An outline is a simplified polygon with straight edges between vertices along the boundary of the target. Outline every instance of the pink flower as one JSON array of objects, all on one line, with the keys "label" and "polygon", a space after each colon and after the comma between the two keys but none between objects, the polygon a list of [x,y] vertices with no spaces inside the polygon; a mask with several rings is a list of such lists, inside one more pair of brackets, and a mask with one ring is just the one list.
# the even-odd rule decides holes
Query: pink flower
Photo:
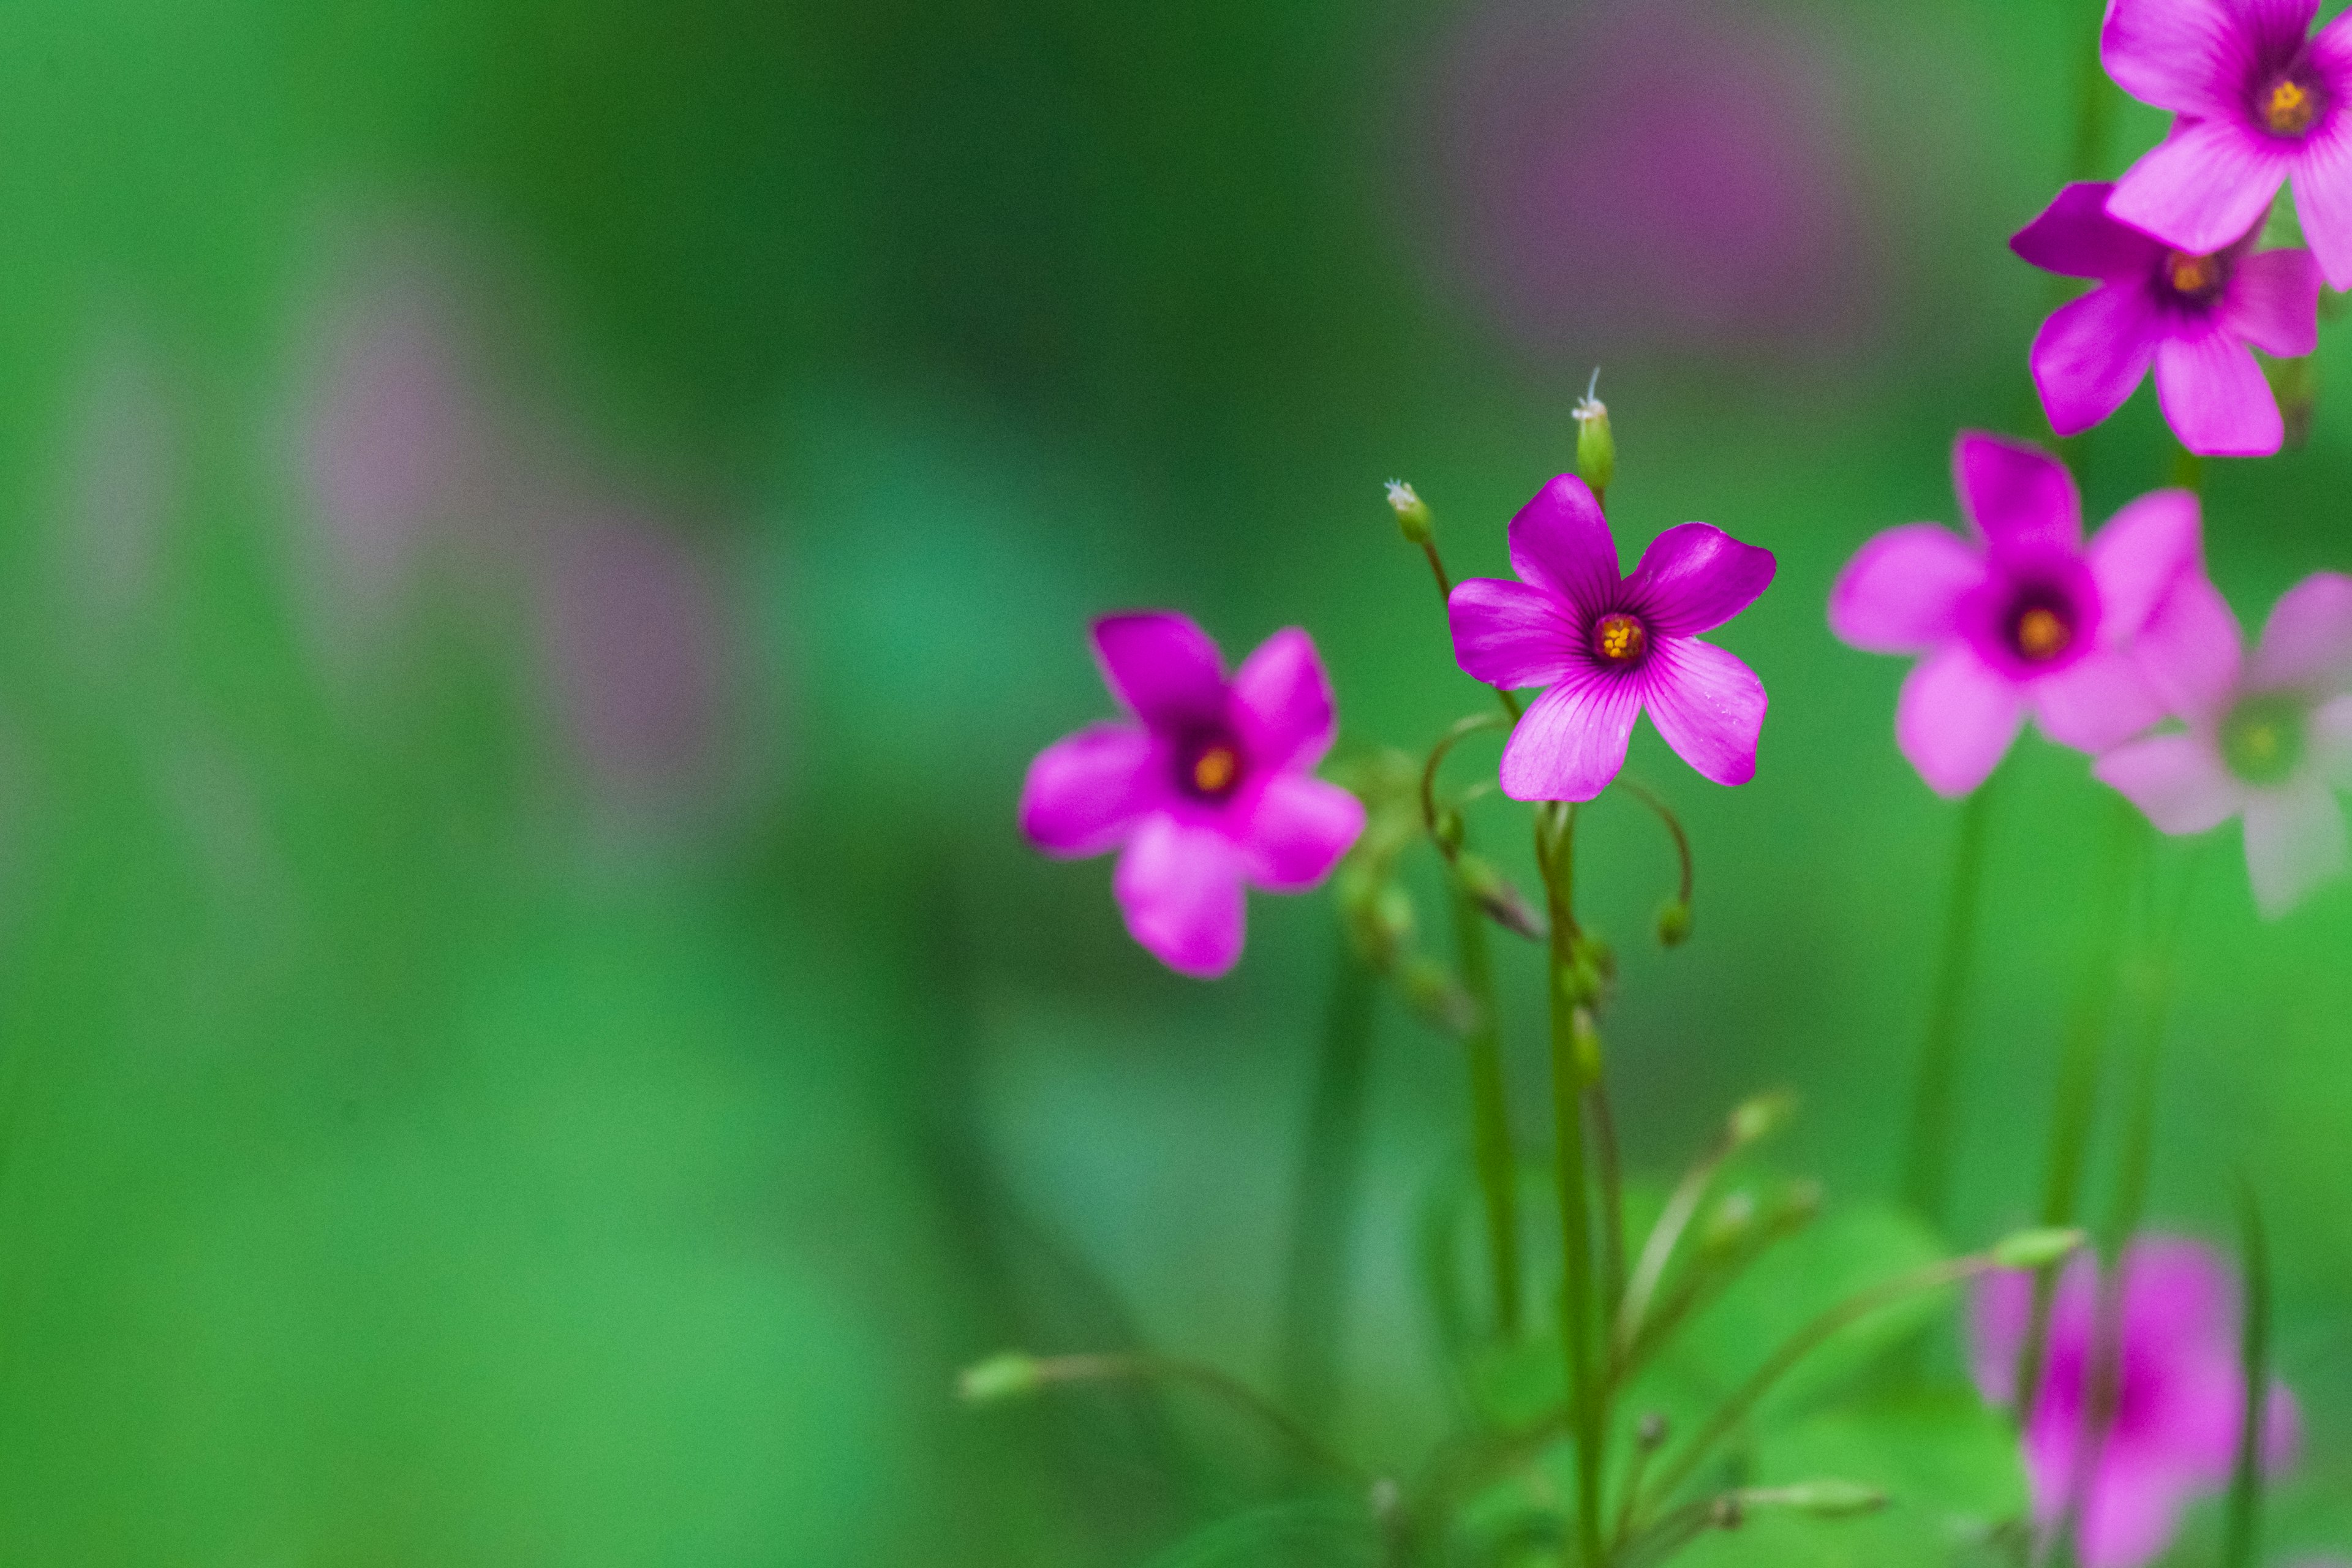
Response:
[{"label": "pink flower", "polygon": [[2176,579],[2200,563],[2200,529],[2197,497],[2184,490],[2153,491],[2125,507],[2084,548],[2078,489],[2065,467],[2038,447],[1966,431],[1954,444],[1955,482],[1969,531],[1965,538],[1925,521],[1887,530],[1865,543],[1832,589],[1828,616],[1836,637],[1864,651],[1922,656],[1904,685],[1896,714],[1897,744],[1929,786],[1943,795],[1964,795],[1981,783],[2006,752],[2029,710],[2050,739],[2087,752],[2100,752],[2160,721],[2165,707],[2129,655],[2133,643]]},{"label": "pink flower", "polygon": [[1511,563],[1521,582],[1468,579],[1454,588],[1448,608],[1458,663],[1476,679],[1499,688],[1549,687],[1518,721],[1501,758],[1500,787],[1514,799],[1588,801],[1601,795],[1622,768],[1636,717],[1645,709],[1666,742],[1704,777],[1730,786],[1751,780],[1768,696],[1746,664],[1696,637],[1738,615],[1765,589],[1776,569],[1774,555],[1698,521],[1675,526],[1653,542],[1632,576],[1621,576],[1616,548],[1601,509],[1581,479],[1562,475],[1551,481],[1514,517],[1508,534]]},{"label": "pink flower", "polygon": [[1192,620],[1171,612],[1104,616],[1091,629],[1106,684],[1139,723],[1099,723],[1059,741],[1034,759],[1019,806],[1022,830],[1039,848],[1055,857],[1088,857],[1122,848],[1113,887],[1132,936],[1173,970],[1203,978],[1223,974],[1237,962],[1244,940],[1244,882],[1273,891],[1303,891],[1323,879],[1363,828],[1364,812],[1355,795],[1312,774],[1336,734],[1336,717],[1327,679],[1309,637],[1296,627],[1276,633],[1228,680],[1217,647]]},{"label": "pink flower", "polygon": [[2341,16],[2310,37],[2319,0],[2111,0],[2101,37],[2102,60],[2116,81],[2135,97],[2179,116],[2168,138],[2126,172],[2109,200],[2113,216],[2195,256],[2217,252],[2259,224],[2282,184],[2292,178],[2303,228],[2332,286],[2352,289],[2352,117],[2345,113],[2352,89],[2352,20]]},{"label": "pink flower", "polygon": [[2124,745],[2101,758],[2094,773],[2137,805],[2168,834],[2199,833],[2242,816],[2248,868],[2258,909],[2273,919],[2347,865],[2347,826],[2333,791],[2352,779],[2352,577],[2323,572],[2304,580],[2280,598],[2250,659],[2242,656],[2241,628],[2225,601],[2200,577],[2182,584],[2164,612],[2162,632],[2142,640],[2142,665],[2186,727]]},{"label": "pink flower", "polygon": [[[2238,1305],[2232,1275],[2209,1247],[2184,1238],[2148,1236],[2125,1253],[2116,1395],[2111,1424],[2082,1498],[2072,1497],[2081,1477],[2098,1302],[2098,1265],[2079,1254],[2063,1273],[2051,1321],[2045,1368],[2022,1438],[2034,1518],[2045,1530],[2056,1524],[2074,1503],[2079,1520],[2078,1551],[2084,1568],[2137,1568],[2166,1549],[2188,1500],[2225,1487],[2233,1467],[2246,1403],[2238,1338]],[[2032,1275],[2014,1271],[1987,1277],[1972,1303],[1972,1360],[1978,1386],[1989,1402],[2009,1403],[2031,1309]],[[2266,1399],[2264,1465],[2280,1468],[2292,1458],[2299,1441],[2299,1415],[2292,1394],[2280,1384]]]},{"label": "pink flower", "polygon": [[2034,380],[2054,430],[2068,437],[2102,422],[2128,397],[2154,365],[2159,400],[2168,421],[2190,451],[2215,456],[2260,456],[2276,452],[2284,429],[2274,395],[2248,345],[2284,358],[2315,353],[2320,271],[2307,250],[2252,251],[2253,229],[2209,255],[2177,250],[2109,216],[2105,205],[2112,185],[2078,183],[2066,186],[2042,214],[2012,238],[2011,247],[2022,259],[2054,273],[2101,279],[2102,287],[2056,310],[2038,333],[2031,357]]}]

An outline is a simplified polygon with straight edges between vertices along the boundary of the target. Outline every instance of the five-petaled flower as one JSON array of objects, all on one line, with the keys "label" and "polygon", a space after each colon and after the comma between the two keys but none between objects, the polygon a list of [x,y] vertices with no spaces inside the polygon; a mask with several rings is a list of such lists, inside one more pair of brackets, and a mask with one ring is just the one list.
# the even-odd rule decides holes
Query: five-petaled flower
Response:
[{"label": "five-petaled flower", "polygon": [[2347,853],[2346,824],[2334,791],[2352,782],[2352,576],[2321,572],[2294,585],[2275,605],[2251,658],[2242,654],[2241,628],[2226,603],[2201,577],[2180,587],[2159,634],[2143,639],[2140,662],[2186,728],[2141,739],[2106,753],[2095,765],[2095,775],[2133,800],[2164,833],[2198,834],[2241,816],[2248,868],[2258,909],[2268,918],[2284,913],[2320,883],[2344,870]]},{"label": "five-petaled flower", "polygon": [[1274,891],[1302,891],[1321,881],[1360,833],[1365,815],[1356,796],[1312,773],[1335,738],[1336,718],[1328,681],[1310,637],[1297,627],[1275,633],[1227,679],[1217,647],[1192,620],[1172,612],[1108,616],[1093,624],[1093,641],[1106,683],[1138,723],[1098,723],[1054,743],[1032,762],[1023,793],[1019,818],[1024,833],[1046,854],[1076,858],[1121,849],[1113,888],[1133,937],[1169,966],[1185,974],[1211,978],[1231,969],[1244,947],[1245,882]]},{"label": "five-petaled flower", "polygon": [[1752,779],[1767,699],[1763,685],[1743,662],[1696,636],[1726,622],[1757,598],[1774,575],[1775,557],[1702,522],[1681,523],[1655,539],[1631,576],[1622,576],[1616,548],[1600,507],[1582,479],[1556,477],[1516,515],[1507,531],[1511,563],[1521,582],[1468,579],[1453,589],[1449,613],[1457,661],[1475,679],[1501,688],[1549,687],[1521,717],[1505,748],[1499,772],[1502,791],[1514,799],[1589,801],[1602,793],[1622,766],[1634,721],[1644,709],[1667,743],[1705,778],[1731,786]]},{"label": "five-petaled flower", "polygon": [[2127,171],[2112,194],[2109,211],[2193,257],[2221,251],[2260,223],[2282,184],[2291,179],[2304,233],[2334,288],[2352,288],[2352,16],[2339,16],[2312,35],[2319,0],[2111,0],[2101,38],[2102,59],[2113,79],[2131,95],[2179,116],[2167,139]]},{"label": "five-petaled flower", "polygon": [[1846,567],[1832,590],[1828,615],[1835,636],[1867,652],[1923,656],[1905,682],[1895,715],[1898,746],[1931,788],[1946,795],[1965,795],[1979,785],[2005,754],[2029,710],[2050,739],[2084,751],[2099,752],[2159,722],[2165,705],[2129,653],[2179,576],[2200,568],[2198,498],[2185,490],[2158,490],[2128,504],[2084,547],[2079,493],[2066,467],[2038,447],[1980,433],[1962,432],[1954,447],[1955,481],[1969,537],[1927,521],[1898,526],[1871,539]]},{"label": "five-petaled flower", "polygon": [[[2094,1356],[2101,1337],[2100,1271],[2093,1258],[2078,1254],[2063,1273],[2052,1311],[2043,1374],[2024,1428],[2023,1449],[2035,1520],[2046,1531],[2072,1513],[2078,1519],[2077,1556],[2085,1568],[2136,1568],[2158,1555],[2171,1541],[2186,1501],[2225,1485],[2232,1469],[2246,1404],[2237,1331],[2238,1308],[2233,1278],[2210,1249],[2189,1239],[2149,1235],[2125,1252],[2120,1299],[2113,1311],[2115,1373],[2104,1441],[2093,1433]],[[2030,1272],[2006,1272],[1987,1277],[1973,1300],[1973,1373],[1986,1400],[2011,1404],[2034,1289]],[[2263,1458],[2273,1469],[2291,1460],[2300,1437],[2297,1407],[2284,1384],[2274,1384],[2264,1403]]]},{"label": "five-petaled flower", "polygon": [[2262,456],[2278,451],[2284,431],[2276,398],[2247,344],[2281,357],[2306,356],[2315,350],[2320,273],[2309,252],[2300,249],[2253,250],[2254,230],[2206,255],[2180,251],[2113,217],[2106,209],[2111,185],[2080,183],[2067,185],[2043,213],[2011,239],[2019,257],[2051,272],[2101,280],[2103,286],[2053,313],[2037,336],[2032,351],[2032,373],[2053,426],[2060,436],[2072,436],[2107,418],[2154,367],[2159,401],[2168,422],[2190,451],[2211,456]]}]

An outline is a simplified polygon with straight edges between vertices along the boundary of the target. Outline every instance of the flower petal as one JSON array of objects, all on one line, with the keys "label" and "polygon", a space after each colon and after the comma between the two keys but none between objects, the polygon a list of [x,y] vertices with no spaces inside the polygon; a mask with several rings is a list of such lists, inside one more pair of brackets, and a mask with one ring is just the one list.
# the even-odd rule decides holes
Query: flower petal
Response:
[{"label": "flower petal", "polygon": [[1458,665],[1475,679],[1504,689],[1552,684],[1579,664],[1579,629],[1570,605],[1548,589],[1493,579],[1468,579],[1455,585],[1446,605]]},{"label": "flower petal", "polygon": [[2340,290],[2352,289],[2352,113],[2346,106],[2347,93],[2352,91],[2352,21],[2341,14],[2321,29],[2311,44],[2312,59],[2327,74],[2337,104],[2326,121],[2306,142],[2294,172],[2294,200],[2304,236],[2330,285]]},{"label": "flower petal", "polygon": [[1981,554],[1941,525],[1922,522],[1888,529],[1869,540],[1841,573],[1830,597],[1829,618],[1832,633],[1849,645],[1866,651],[1894,654],[1924,653],[1953,635],[1957,609],[1962,595],[1983,580],[1987,568]]},{"label": "flower petal", "polygon": [[2267,456],[2280,450],[2285,430],[2274,394],[2246,344],[2214,326],[2193,334],[2166,338],[2156,345],[2156,377],[2160,406],[2176,435],[2190,451],[2208,456]]},{"label": "flower petal", "polygon": [[2333,793],[2317,777],[2309,777],[2280,789],[2257,792],[2248,799],[2244,812],[2244,840],[2249,872],[2258,911],[2268,920],[2285,914],[2319,886],[2344,871],[2347,857],[2347,831],[2341,810]]},{"label": "flower petal", "polygon": [[2279,358],[2311,355],[2316,349],[2317,308],[2322,278],[2317,261],[2308,250],[2284,247],[2248,255],[2238,264],[2216,317],[2223,330]]},{"label": "flower petal", "polygon": [[2352,577],[2332,571],[2310,574],[2283,595],[2270,614],[2250,663],[2248,684],[2256,689],[2269,690],[2293,687],[2325,690],[2340,689],[2352,676]]},{"label": "flower petal", "polygon": [[1114,877],[1114,891],[1133,937],[1170,968],[1196,978],[1214,978],[1229,970],[1243,952],[1245,918],[1242,857],[1233,843],[1217,828],[1162,813],[1147,816],[1122,854]]},{"label": "flower petal", "polygon": [[1643,672],[1644,705],[1652,721],[1670,747],[1701,776],[1719,784],[1734,786],[1748,783],[1755,775],[1758,745],[1768,703],[1765,687],[1748,667],[1729,652],[1693,637],[1660,644]]},{"label": "flower petal", "polygon": [[2315,773],[2338,788],[2352,788],[2352,693],[2322,703],[2306,716],[2305,746]]},{"label": "flower petal", "polygon": [[1160,783],[1159,749],[1147,732],[1130,726],[1107,723],[1091,726],[1055,742],[1033,760],[1025,778],[1019,807],[1020,830],[1044,853],[1063,858],[1083,858],[1103,853],[1127,839],[1142,816],[1164,802],[1166,792]]},{"label": "flower petal", "polygon": [[1514,518],[1508,529],[1509,553],[1515,574],[1526,583],[1547,589],[1581,611],[1593,612],[1615,593],[1621,579],[1617,551],[1601,508],[1581,479],[1565,474],[1550,480]]},{"label": "flower petal", "polygon": [[1257,886],[1279,892],[1303,891],[1321,881],[1353,844],[1364,826],[1365,810],[1358,797],[1344,788],[1302,773],[1285,773],[1268,780],[1250,807],[1238,833],[1247,879]]},{"label": "flower petal", "polygon": [[[2242,21],[2236,6],[2222,0],[2113,0],[2100,37],[2100,57],[2110,76],[2130,95],[2158,107],[2189,115],[2234,115],[2243,111],[2233,94],[2252,70],[2257,33]],[[2305,14],[2295,37],[2305,28],[2317,0],[2293,0]]]},{"label": "flower petal", "polygon": [[2047,208],[2011,238],[2011,250],[2032,266],[2065,276],[2116,279],[2142,278],[2153,267],[2164,248],[2149,237],[2111,217],[2105,211],[2113,184],[2076,182],[2064,186]]},{"label": "flower petal", "polygon": [[1721,626],[1752,603],[1771,581],[1778,563],[1770,551],[1741,542],[1711,524],[1690,521],[1666,530],[1651,543],[1625,586],[1654,636],[1685,637]]},{"label": "flower petal", "polygon": [[2245,795],[2208,740],[2183,732],[2150,736],[2113,749],[2098,759],[2092,769],[2095,776],[2129,799],[2161,832],[2175,836],[2206,833],[2239,812]]},{"label": "flower petal", "polygon": [[1622,768],[1633,724],[1641,706],[1641,687],[1636,680],[1598,672],[1578,672],[1552,686],[1526,710],[1507,741],[1500,762],[1499,783],[1505,795],[1516,800],[1589,801],[1600,795]]},{"label": "flower petal", "polygon": [[2130,657],[2114,649],[2098,649],[2033,682],[2030,698],[2038,726],[2048,738],[2060,744],[2095,755],[2153,727],[2166,716],[2164,703]]},{"label": "flower petal", "polygon": [[1329,683],[1311,637],[1301,628],[1280,629],[1254,650],[1234,677],[1229,692],[1229,712],[1244,742],[1252,769],[1313,768],[1329,749],[1336,732],[1336,714]]},{"label": "flower petal", "polygon": [[1215,645],[1191,618],[1170,612],[1109,615],[1093,622],[1093,641],[1106,683],[1119,701],[1137,716],[1155,727],[1194,721],[1221,715],[1224,704],[1223,660]]},{"label": "flower petal", "polygon": [[2178,121],[2168,136],[2125,173],[2109,202],[2110,214],[2184,250],[2208,254],[2232,244],[2260,221],[2287,174],[2294,159],[2249,130],[2233,111],[2225,118]]},{"label": "flower petal", "polygon": [[2073,477],[2062,462],[2036,445],[1969,430],[1957,437],[1954,449],[1955,487],[1965,517],[1997,551],[2022,545],[2053,545],[2070,551],[2079,546],[2082,531],[2080,500]]},{"label": "flower petal", "polygon": [[2175,715],[2190,720],[2215,720],[2237,692],[2242,664],[2242,637],[2233,611],[2200,571],[2178,578],[2134,643],[2133,653],[2151,686]]},{"label": "flower petal", "polygon": [[2025,716],[2026,700],[2016,686],[1987,666],[1964,641],[1953,641],[1919,663],[1906,679],[1895,716],[1898,746],[1932,790],[1946,796],[1963,796],[1981,784],[2006,752]]},{"label": "flower petal", "polygon": [[2132,395],[2147,374],[2157,347],[2158,322],[2148,291],[2141,281],[2111,282],[2060,308],[2046,320],[2032,342],[2030,363],[2035,385],[2054,431],[2061,436],[2075,435],[2105,420]]},{"label": "flower petal", "polygon": [[[2196,1488],[2166,1461],[2164,1451],[2111,1439],[2101,1456],[2083,1511],[2077,1536],[2081,1568],[2140,1568],[2161,1554],[2178,1531],[2181,1510]],[[2074,1479],[2070,1473],[2037,1478],[2035,1488],[2037,1521],[2046,1524],[2056,1522]]]},{"label": "flower petal", "polygon": [[2086,552],[2088,565],[2100,595],[2100,641],[2113,647],[2126,644],[2138,633],[2182,574],[2201,570],[2200,504],[2195,491],[2169,488],[2143,495],[2122,508],[2094,537]]}]

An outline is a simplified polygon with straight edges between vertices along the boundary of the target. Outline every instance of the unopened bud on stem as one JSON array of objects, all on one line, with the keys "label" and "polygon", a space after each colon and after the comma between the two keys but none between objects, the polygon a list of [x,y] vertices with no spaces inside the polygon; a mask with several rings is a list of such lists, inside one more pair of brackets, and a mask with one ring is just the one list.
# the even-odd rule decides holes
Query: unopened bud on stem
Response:
[{"label": "unopened bud on stem", "polygon": [[1577,472],[1598,499],[1602,497],[1614,478],[1615,448],[1607,407],[1596,396],[1599,370],[1596,366],[1586,394],[1574,407],[1571,414],[1578,425],[1577,451]]},{"label": "unopened bud on stem", "polygon": [[1429,510],[1409,483],[1392,479],[1386,483],[1387,500],[1396,514],[1401,531],[1408,542],[1425,547],[1433,538],[1433,520]]}]

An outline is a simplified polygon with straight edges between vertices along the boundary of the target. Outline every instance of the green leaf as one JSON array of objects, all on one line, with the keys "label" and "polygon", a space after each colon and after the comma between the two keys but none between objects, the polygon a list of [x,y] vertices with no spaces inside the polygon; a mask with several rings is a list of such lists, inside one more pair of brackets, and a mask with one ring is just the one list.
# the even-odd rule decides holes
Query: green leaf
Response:
[{"label": "green leaf", "polygon": [[1150,1559],[1147,1568],[1371,1568],[1381,1561],[1382,1542],[1366,1504],[1357,1500],[1325,1497],[1288,1501],[1253,1510],[1210,1524]]}]

